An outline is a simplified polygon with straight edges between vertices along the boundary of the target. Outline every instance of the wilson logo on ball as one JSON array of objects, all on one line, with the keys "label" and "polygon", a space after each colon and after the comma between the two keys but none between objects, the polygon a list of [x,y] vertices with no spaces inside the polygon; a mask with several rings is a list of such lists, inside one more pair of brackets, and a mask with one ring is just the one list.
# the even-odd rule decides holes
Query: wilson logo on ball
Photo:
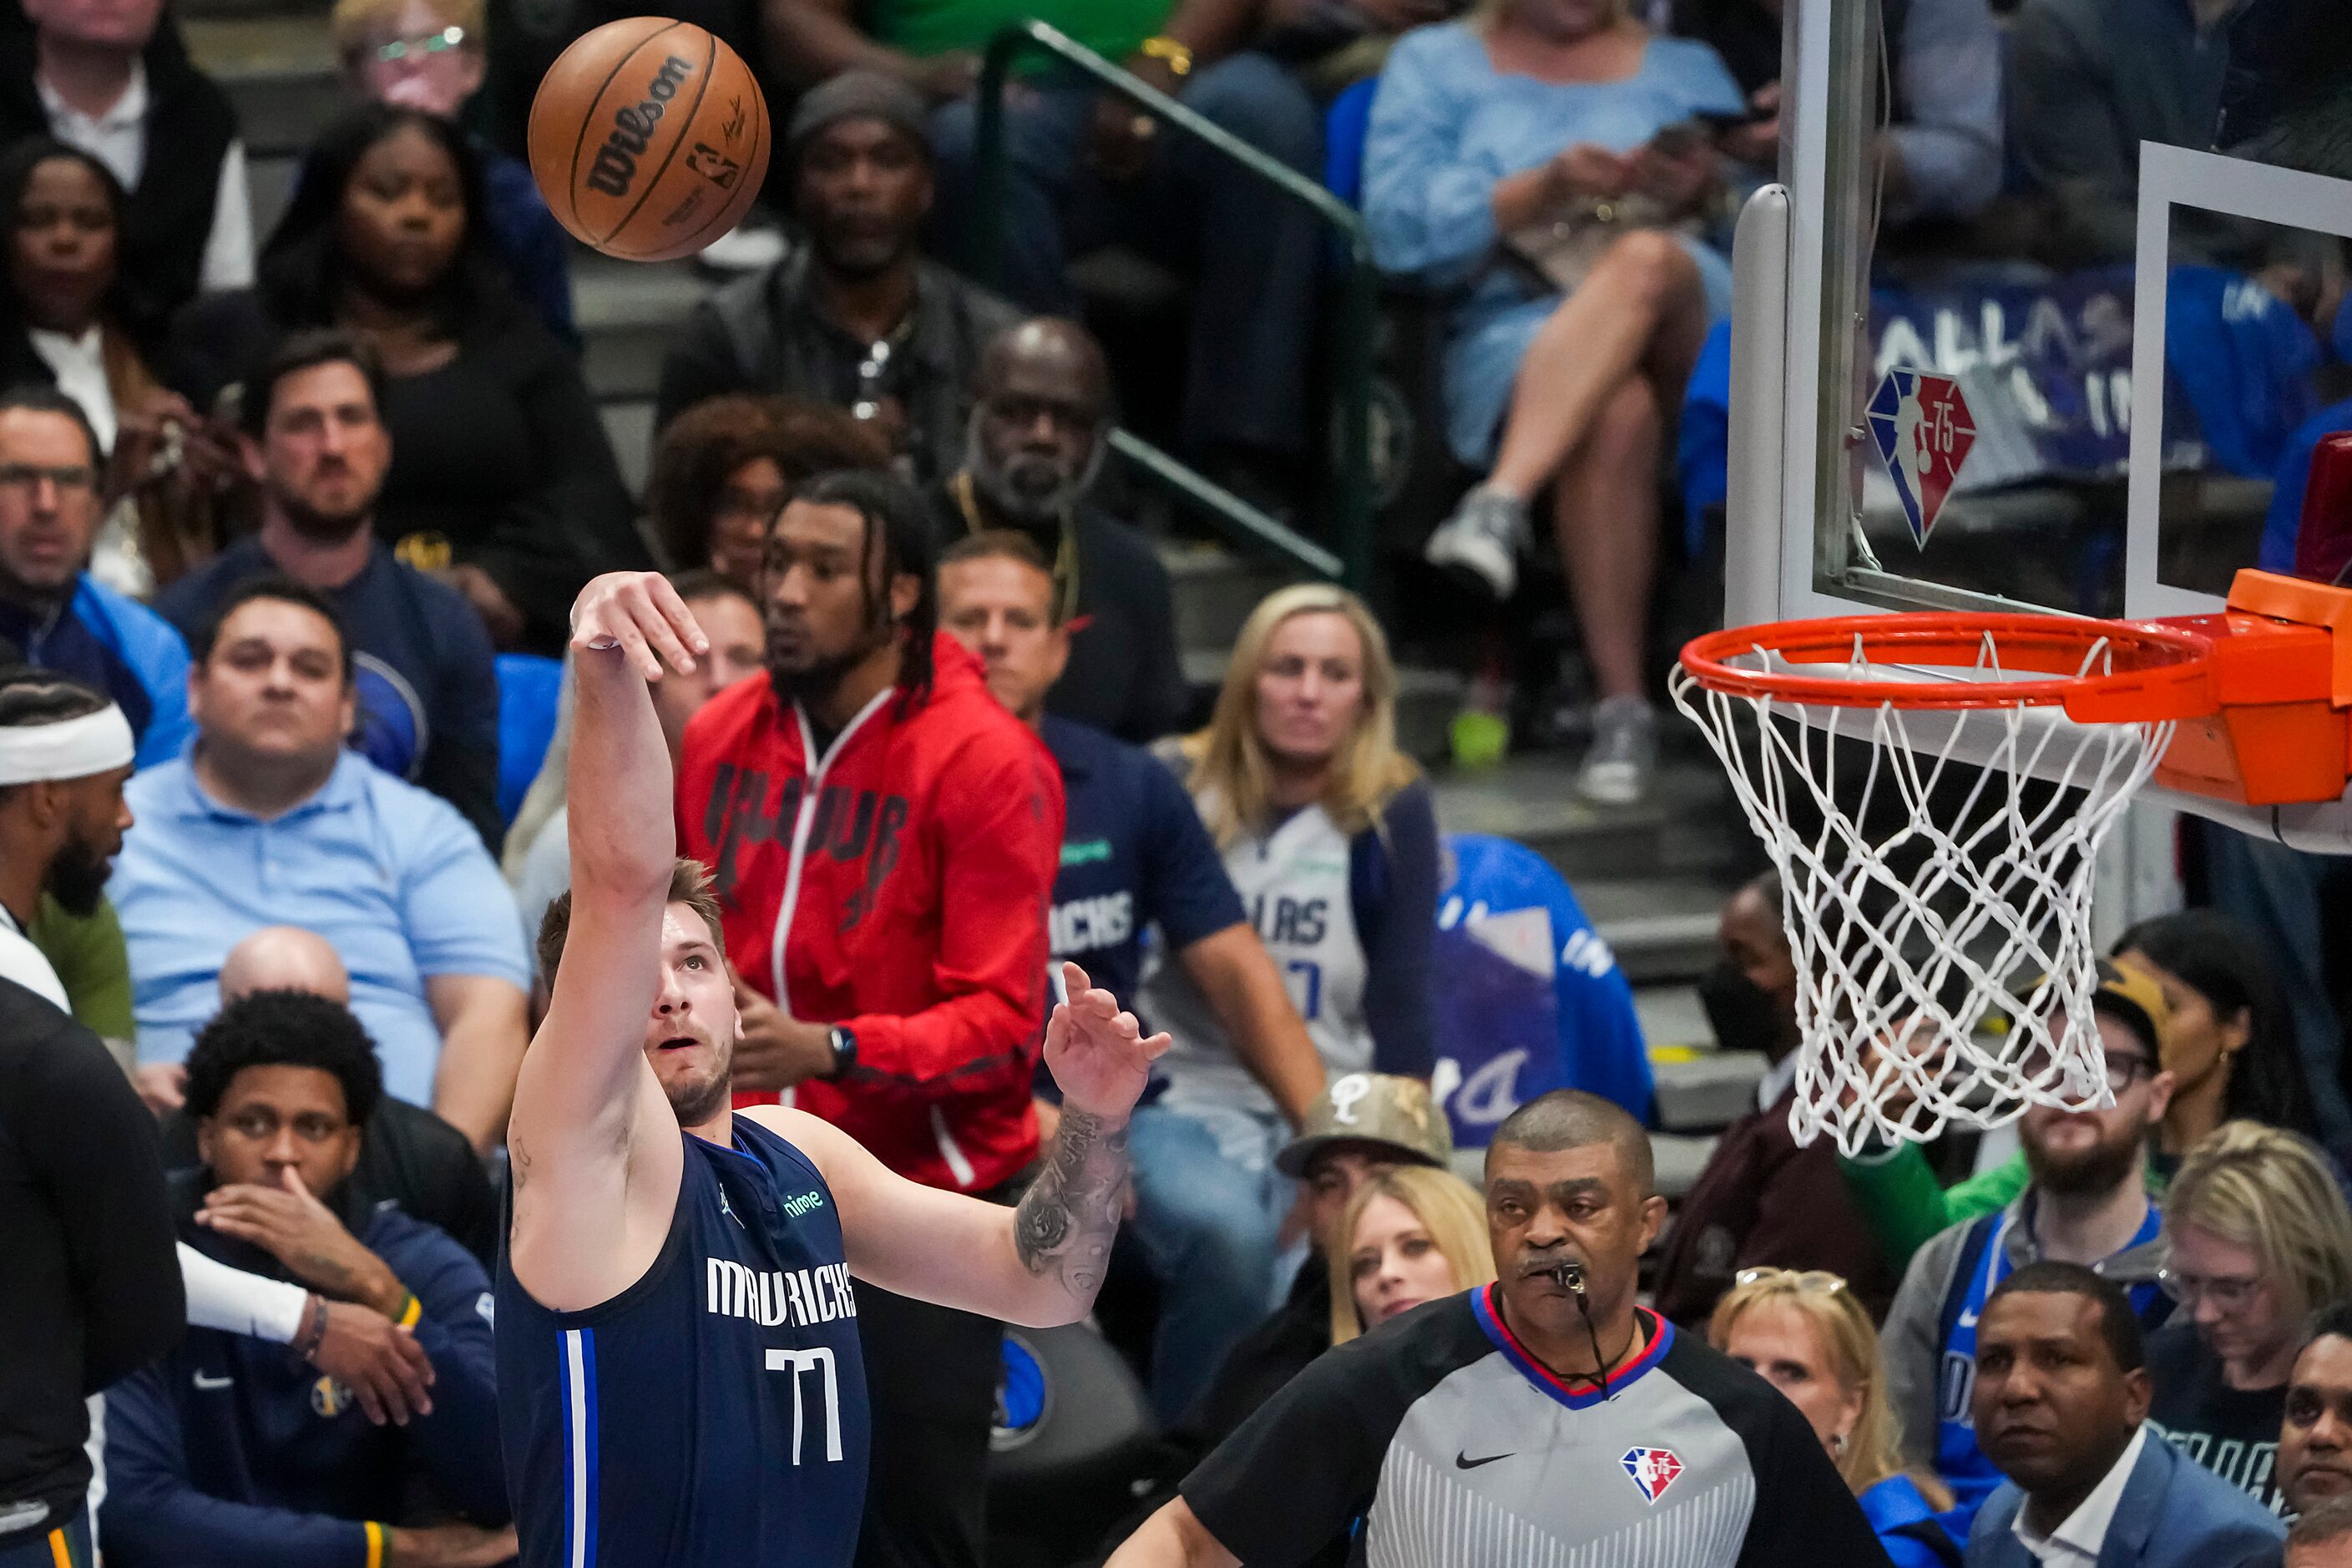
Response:
[{"label": "wilson logo on ball", "polygon": [[528,140],[532,176],[551,212],[570,234],[606,255],[631,260],[667,260],[692,254],[736,225],[760,189],[769,163],[771,127],[767,107],[749,68],[737,53],[702,27],[661,16],[630,16],[605,23],[572,42],[549,68],[531,101]]},{"label": "wilson logo on ball", "polygon": [[645,100],[615,111],[612,131],[596,154],[586,182],[590,187],[615,198],[627,195],[637,173],[636,158],[646,151],[652,133],[664,116],[665,107],[695,68],[689,61],[673,54],[666,58],[647,88]]}]

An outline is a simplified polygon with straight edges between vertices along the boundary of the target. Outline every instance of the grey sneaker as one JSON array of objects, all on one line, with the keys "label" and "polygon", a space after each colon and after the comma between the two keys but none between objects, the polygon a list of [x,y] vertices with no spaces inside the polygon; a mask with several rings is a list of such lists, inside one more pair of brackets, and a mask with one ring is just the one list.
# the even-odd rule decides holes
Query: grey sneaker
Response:
[{"label": "grey sneaker", "polygon": [[1578,788],[1590,801],[1609,805],[1629,805],[1639,802],[1646,793],[1657,763],[1657,722],[1655,710],[1641,697],[1616,697],[1601,701],[1592,710],[1593,740],[1578,773]]},{"label": "grey sneaker", "polygon": [[1424,549],[1424,559],[1433,565],[1469,574],[1493,593],[1497,601],[1507,600],[1516,588],[1517,555],[1523,545],[1528,527],[1528,501],[1481,486],[1470,490],[1458,504],[1454,513],[1434,531]]}]

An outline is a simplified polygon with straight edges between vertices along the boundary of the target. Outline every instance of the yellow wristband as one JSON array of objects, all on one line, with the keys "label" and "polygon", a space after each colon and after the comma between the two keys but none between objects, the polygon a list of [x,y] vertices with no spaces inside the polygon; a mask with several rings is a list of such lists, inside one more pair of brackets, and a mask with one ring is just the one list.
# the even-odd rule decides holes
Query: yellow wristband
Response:
[{"label": "yellow wristband", "polygon": [[404,1295],[404,1303],[397,1319],[398,1326],[404,1328],[414,1328],[420,1320],[422,1312],[421,1301],[411,1291]]},{"label": "yellow wristband", "polygon": [[1138,47],[1138,52],[1145,57],[1162,60],[1176,78],[1182,79],[1191,75],[1194,62],[1192,50],[1183,43],[1164,35],[1146,38]]},{"label": "yellow wristband", "polygon": [[363,1525],[367,1549],[366,1568],[383,1568],[385,1550],[386,1533],[383,1526],[374,1521],[365,1521]]}]

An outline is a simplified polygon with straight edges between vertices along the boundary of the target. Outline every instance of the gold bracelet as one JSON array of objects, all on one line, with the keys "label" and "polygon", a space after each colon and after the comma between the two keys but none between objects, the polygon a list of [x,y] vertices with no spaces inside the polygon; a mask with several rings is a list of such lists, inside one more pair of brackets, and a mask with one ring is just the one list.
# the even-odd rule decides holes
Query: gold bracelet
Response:
[{"label": "gold bracelet", "polygon": [[1180,79],[1188,77],[1193,69],[1194,58],[1191,47],[1167,36],[1155,36],[1141,41],[1137,52],[1148,58],[1158,59],[1165,63],[1172,74]]}]

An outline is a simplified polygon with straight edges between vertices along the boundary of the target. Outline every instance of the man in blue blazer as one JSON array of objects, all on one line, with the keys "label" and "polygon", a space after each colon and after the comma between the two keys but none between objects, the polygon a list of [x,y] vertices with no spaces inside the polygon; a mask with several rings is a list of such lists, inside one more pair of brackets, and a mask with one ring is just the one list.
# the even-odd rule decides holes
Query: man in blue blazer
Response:
[{"label": "man in blue blazer", "polygon": [[2285,1526],[2246,1495],[2182,1455],[2145,1424],[2152,1394],[2137,1321],[2120,1288],[2081,1264],[2042,1261],[2018,1269],[1990,1295],[1978,1325],[1972,1415],[1983,1450],[2008,1479],[1991,1494],[1976,1518],[1964,1561],[1975,1568],[2280,1568]]}]

